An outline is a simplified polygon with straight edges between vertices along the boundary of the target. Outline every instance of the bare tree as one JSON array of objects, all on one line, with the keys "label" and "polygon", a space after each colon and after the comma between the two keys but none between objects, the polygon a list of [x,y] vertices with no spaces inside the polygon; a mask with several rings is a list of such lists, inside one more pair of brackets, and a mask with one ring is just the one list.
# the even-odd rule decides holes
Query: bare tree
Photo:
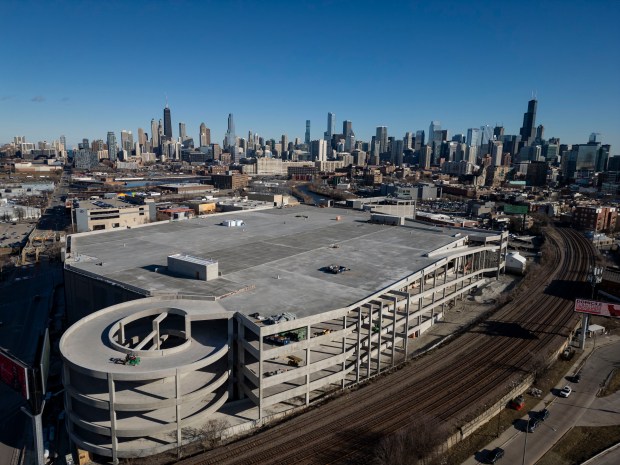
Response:
[{"label": "bare tree", "polygon": [[409,426],[384,437],[375,449],[374,460],[375,465],[431,465],[438,462],[438,447],[448,439],[449,431],[447,425],[434,416],[420,415],[414,419]]},{"label": "bare tree", "polygon": [[205,450],[215,447],[221,440],[222,433],[225,429],[229,427],[229,422],[225,419],[211,419],[200,428],[201,443]]}]

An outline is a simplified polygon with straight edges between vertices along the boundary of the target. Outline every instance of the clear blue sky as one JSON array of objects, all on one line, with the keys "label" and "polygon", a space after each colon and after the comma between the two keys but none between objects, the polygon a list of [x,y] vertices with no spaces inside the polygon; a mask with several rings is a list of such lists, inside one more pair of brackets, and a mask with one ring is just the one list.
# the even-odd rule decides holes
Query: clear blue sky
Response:
[{"label": "clear blue sky", "polygon": [[303,137],[306,118],[312,120],[312,138],[319,138],[325,130],[327,111],[335,112],[339,129],[343,119],[351,120],[358,139],[369,140],[378,125],[388,126],[389,134],[402,137],[406,131],[427,130],[431,120],[439,120],[451,135],[484,124],[503,123],[508,134],[517,134],[533,90],[539,100],[537,122],[545,126],[545,137],[556,136],[566,143],[586,143],[591,132],[601,132],[603,142],[612,144],[612,154],[620,154],[620,1],[409,1],[232,1],[43,1],[1,0],[0,5],[1,28],[0,51],[0,143],[11,141],[14,135],[25,135],[29,141],[54,140],[64,133],[70,146],[83,138],[105,139],[107,131],[144,129],[150,134],[150,118],[160,119],[167,94],[176,138],[179,120],[186,122],[189,135],[197,139],[199,123],[206,122],[216,142],[223,138],[229,111],[235,115],[237,134],[246,137],[248,129],[267,137]]}]

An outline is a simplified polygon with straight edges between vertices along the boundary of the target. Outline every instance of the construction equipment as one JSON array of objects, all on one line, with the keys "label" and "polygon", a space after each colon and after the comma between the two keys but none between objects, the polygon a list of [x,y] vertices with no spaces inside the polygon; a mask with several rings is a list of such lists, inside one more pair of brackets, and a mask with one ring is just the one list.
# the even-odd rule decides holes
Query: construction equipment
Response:
[{"label": "construction equipment", "polygon": [[299,367],[303,361],[304,360],[299,357],[291,355],[287,356],[288,361],[288,365],[291,366],[295,367]]},{"label": "construction equipment", "polygon": [[126,355],[124,364],[127,365],[136,366],[140,364],[140,357],[139,357],[133,353]]}]

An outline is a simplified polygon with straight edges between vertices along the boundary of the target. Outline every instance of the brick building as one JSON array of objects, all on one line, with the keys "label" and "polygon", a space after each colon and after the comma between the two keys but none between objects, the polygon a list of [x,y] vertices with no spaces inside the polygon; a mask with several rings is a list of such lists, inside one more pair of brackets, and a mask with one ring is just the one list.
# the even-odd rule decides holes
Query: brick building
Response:
[{"label": "brick building", "polygon": [[589,230],[597,232],[601,231],[610,232],[614,231],[616,227],[617,214],[617,210],[615,207],[593,206],[577,206],[574,211],[572,218],[573,226],[580,229]]}]

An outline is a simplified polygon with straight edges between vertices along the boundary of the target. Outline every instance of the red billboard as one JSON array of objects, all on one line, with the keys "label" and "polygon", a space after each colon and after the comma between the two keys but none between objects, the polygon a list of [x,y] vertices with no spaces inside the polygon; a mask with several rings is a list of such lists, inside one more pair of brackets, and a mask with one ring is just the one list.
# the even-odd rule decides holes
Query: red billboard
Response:
[{"label": "red billboard", "polygon": [[608,303],[582,299],[576,299],[575,304],[575,312],[592,314],[592,315],[612,317],[620,318],[620,304]]},{"label": "red billboard", "polygon": [[1,351],[0,352],[0,380],[21,394],[25,399],[29,399],[28,378],[28,371],[27,367]]}]

